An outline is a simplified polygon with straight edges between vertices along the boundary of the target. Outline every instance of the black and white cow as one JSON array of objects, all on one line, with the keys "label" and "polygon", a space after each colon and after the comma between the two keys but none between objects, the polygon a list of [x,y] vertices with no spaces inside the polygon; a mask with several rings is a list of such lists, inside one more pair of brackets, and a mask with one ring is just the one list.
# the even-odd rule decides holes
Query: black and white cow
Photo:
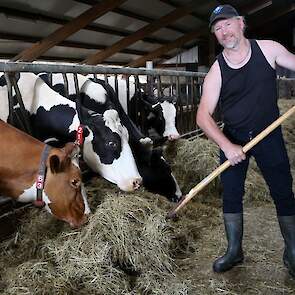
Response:
[{"label": "black and white cow", "polygon": [[[105,109],[115,108],[118,112],[122,122],[129,132],[129,140],[139,172],[143,179],[143,184],[146,189],[152,192],[161,194],[173,201],[178,201],[182,195],[178,184],[173,175],[170,167],[163,157],[160,149],[152,149],[152,143],[151,139],[144,136],[129,118],[123,109],[112,87],[101,80],[97,79],[87,78],[84,76],[78,75],[81,100],[83,105],[95,111],[103,111]],[[52,88],[62,93],[64,80],[61,74],[52,74]],[[67,74],[69,94],[72,99],[75,94],[74,88],[73,75]],[[42,74],[42,78],[49,83],[48,76]]]},{"label": "black and white cow", "polygon": [[[21,73],[17,83],[20,90],[26,111],[29,113],[35,136],[40,140],[44,140],[52,137],[57,139],[62,142],[75,141],[78,128],[82,123],[85,127],[84,132],[83,157],[85,162],[94,172],[98,173],[111,182],[116,183],[121,190],[128,191],[133,191],[139,187],[142,179],[139,173],[132,153],[128,141],[128,132],[125,127],[121,124],[120,119],[116,110],[111,109],[99,114],[82,107],[79,118],[75,103],[52,90],[41,78],[34,74],[30,73]],[[1,77],[0,92],[0,118],[5,121],[9,121],[9,111],[7,93],[7,87]]]},{"label": "black and white cow", "polygon": [[[134,122],[140,122],[140,125],[144,134],[153,138],[164,137],[170,140],[175,140],[179,138],[179,133],[176,127],[176,97],[167,95],[159,96],[156,91],[151,95],[147,95],[143,90],[135,87],[136,82],[132,75],[129,79],[129,91],[131,99],[129,106],[131,107],[127,110],[127,89],[126,80],[122,77],[118,77],[117,81],[118,89],[118,98],[124,110],[132,120]],[[114,76],[108,77],[108,82],[115,90],[115,80]],[[140,82],[146,83],[146,77],[139,76]]]}]

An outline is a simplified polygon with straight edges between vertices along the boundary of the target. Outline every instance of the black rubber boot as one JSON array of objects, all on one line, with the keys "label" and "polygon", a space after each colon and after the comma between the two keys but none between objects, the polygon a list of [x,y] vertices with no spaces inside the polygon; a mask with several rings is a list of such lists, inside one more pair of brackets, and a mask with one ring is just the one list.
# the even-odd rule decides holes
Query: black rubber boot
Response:
[{"label": "black rubber boot", "polygon": [[278,216],[278,219],[282,235],[284,239],[285,243],[285,248],[283,257],[283,261],[289,272],[292,277],[295,278],[295,215],[291,216]]},{"label": "black rubber boot", "polygon": [[225,213],[224,216],[224,220],[225,230],[228,242],[228,247],[226,252],[224,256],[218,258],[213,264],[213,268],[214,272],[224,272],[230,269],[234,266],[242,262],[244,258],[243,253],[242,247],[243,227],[243,213]]}]

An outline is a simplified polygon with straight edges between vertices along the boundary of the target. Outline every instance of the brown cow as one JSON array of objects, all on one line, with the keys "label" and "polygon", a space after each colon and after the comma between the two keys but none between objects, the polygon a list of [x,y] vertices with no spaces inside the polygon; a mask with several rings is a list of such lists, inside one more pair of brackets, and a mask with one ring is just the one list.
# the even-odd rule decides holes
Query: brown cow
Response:
[{"label": "brown cow", "polygon": [[[78,227],[86,221],[86,215],[90,213],[83,185],[81,181],[81,172],[78,163],[78,151],[75,144],[69,142],[63,149],[51,148],[44,162],[44,190],[41,190],[40,196],[45,207],[45,209],[58,218],[69,223],[71,227]],[[0,132],[1,136],[0,151],[0,194],[7,196],[22,202],[35,202],[37,197],[36,188],[37,177],[40,175],[39,167],[40,168],[41,157],[45,144],[0,120]]]}]

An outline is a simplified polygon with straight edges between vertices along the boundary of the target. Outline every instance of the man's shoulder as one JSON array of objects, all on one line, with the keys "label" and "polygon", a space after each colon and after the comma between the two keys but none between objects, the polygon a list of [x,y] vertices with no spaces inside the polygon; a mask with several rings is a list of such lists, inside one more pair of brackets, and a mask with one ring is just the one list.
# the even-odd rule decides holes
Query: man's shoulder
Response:
[{"label": "man's shoulder", "polygon": [[283,45],[282,45],[278,42],[271,40],[257,40],[258,45],[267,60],[272,67],[273,68],[275,68],[275,64],[277,61],[277,57],[286,51],[286,50]]},{"label": "man's shoulder", "polygon": [[212,65],[210,69],[210,71],[214,71],[212,72],[220,70],[220,66],[218,60],[216,59]]},{"label": "man's shoulder", "polygon": [[206,84],[208,83],[212,83],[213,81],[214,85],[216,81],[220,81],[221,79],[221,72],[218,61],[215,61],[209,70],[205,78],[204,84],[205,83]]},{"label": "man's shoulder", "polygon": [[208,72],[208,75],[211,76],[219,75],[220,73],[220,68],[218,60],[215,60],[211,67],[210,68]]},{"label": "man's shoulder", "polygon": [[262,49],[266,49],[270,50],[275,49],[282,46],[281,45],[281,44],[275,41],[271,40],[256,40],[256,41],[260,47]]}]

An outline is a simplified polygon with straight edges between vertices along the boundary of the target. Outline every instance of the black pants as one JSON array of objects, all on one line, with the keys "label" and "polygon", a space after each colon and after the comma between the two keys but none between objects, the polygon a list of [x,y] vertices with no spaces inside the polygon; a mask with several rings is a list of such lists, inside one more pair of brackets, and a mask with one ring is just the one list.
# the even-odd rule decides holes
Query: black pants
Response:
[{"label": "black pants", "polygon": [[[246,155],[247,156],[245,160],[235,166],[231,166],[221,174],[221,180],[223,187],[223,213],[241,213],[243,210],[243,200],[245,180],[250,157],[253,156],[268,186],[276,207],[277,213],[280,216],[284,216],[295,215],[295,199],[292,190],[292,178],[289,161],[280,126],[250,150]],[[225,129],[224,133],[232,142],[243,146],[250,141],[252,134],[234,131]],[[223,152],[220,150],[220,164],[227,160]]]}]

